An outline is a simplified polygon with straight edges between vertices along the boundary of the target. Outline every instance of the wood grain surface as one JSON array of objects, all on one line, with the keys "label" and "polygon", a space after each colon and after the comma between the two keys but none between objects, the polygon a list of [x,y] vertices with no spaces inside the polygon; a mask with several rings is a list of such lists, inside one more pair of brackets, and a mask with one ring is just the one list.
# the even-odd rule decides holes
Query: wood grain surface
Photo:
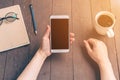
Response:
[{"label": "wood grain surface", "polygon": [[[42,38],[46,29],[46,25],[50,24],[50,18],[49,20],[50,15],[58,14],[59,15],[69,15],[70,17],[69,24],[70,32],[74,32],[75,34],[75,42],[71,45],[70,50],[70,52],[65,54],[53,54],[49,57],[46,60],[38,76],[38,80],[100,80],[100,73],[98,65],[89,57],[87,53],[84,45],[83,40],[91,38],[95,38],[104,41],[107,46],[109,54],[110,61],[111,61],[114,72],[117,79],[118,80],[120,80],[120,51],[120,1],[118,0],[0,0],[0,8],[2,8],[18,4],[20,5],[27,30],[27,32],[29,36],[30,41],[30,45],[7,51],[0,53],[0,80],[16,80],[16,79],[20,74],[32,58],[37,50],[41,45]],[[107,11],[105,10],[112,12],[116,17],[116,23],[114,28],[115,36],[114,38],[107,38],[109,37],[99,35],[94,29],[94,19],[96,14],[100,11]],[[34,34],[29,7],[29,4],[32,4],[34,9],[36,22],[37,22],[37,27],[38,32],[37,36]]]}]

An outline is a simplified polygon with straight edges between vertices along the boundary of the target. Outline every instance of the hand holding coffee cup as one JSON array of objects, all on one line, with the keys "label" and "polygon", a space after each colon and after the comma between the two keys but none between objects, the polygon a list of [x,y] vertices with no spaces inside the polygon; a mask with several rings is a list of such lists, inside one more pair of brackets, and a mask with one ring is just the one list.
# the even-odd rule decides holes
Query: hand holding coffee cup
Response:
[{"label": "hand holding coffee cup", "polygon": [[115,24],[115,16],[110,12],[106,11],[102,11],[98,13],[97,14],[95,18],[95,28],[98,33],[102,35],[106,35],[110,38],[114,37],[114,33],[113,28]]}]

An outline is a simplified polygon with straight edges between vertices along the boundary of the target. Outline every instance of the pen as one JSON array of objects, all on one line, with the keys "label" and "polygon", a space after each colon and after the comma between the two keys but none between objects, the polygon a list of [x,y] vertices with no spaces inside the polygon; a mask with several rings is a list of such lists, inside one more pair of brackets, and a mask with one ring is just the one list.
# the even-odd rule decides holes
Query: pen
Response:
[{"label": "pen", "polygon": [[37,27],[34,14],[34,11],[31,3],[29,6],[32,18],[33,25],[35,34],[37,34]]}]

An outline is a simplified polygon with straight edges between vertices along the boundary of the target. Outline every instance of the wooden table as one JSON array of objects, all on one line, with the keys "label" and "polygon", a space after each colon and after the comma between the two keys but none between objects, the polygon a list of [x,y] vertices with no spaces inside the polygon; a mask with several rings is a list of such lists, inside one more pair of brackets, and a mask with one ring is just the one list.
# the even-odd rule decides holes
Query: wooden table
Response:
[{"label": "wooden table", "polygon": [[[51,23],[50,22],[49,16],[53,14],[65,14],[70,16],[70,32],[74,32],[75,34],[76,41],[71,45],[71,49],[70,53],[66,54],[54,54],[48,58],[47,59],[44,64],[38,77],[38,80],[99,80],[100,78],[100,74],[99,69],[97,65],[88,55],[84,46],[83,41],[85,39],[87,39],[91,37],[99,39],[103,41],[104,41],[108,48],[109,56],[117,80],[119,80],[120,74],[120,0],[0,0],[0,8],[1,8],[18,4],[21,6],[22,11],[27,30],[31,44],[30,45],[11,50],[1,53],[0,54],[0,80],[15,80],[23,70],[28,63],[31,59],[41,44],[41,40],[46,28],[46,25]],[[98,35],[94,29],[94,18],[97,12],[102,11],[105,10],[112,12],[116,17],[116,23],[114,29],[115,33],[115,37],[110,39],[105,36],[102,36]],[[32,3],[35,10],[35,17],[37,22],[38,30],[38,34],[36,37],[33,31],[33,29],[30,12],[29,7],[28,7],[30,3]]]}]

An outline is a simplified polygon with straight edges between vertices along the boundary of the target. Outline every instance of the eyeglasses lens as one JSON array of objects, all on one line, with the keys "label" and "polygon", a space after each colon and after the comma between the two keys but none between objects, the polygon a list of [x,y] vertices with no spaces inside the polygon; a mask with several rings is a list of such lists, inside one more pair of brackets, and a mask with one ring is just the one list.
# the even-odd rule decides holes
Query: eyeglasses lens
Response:
[{"label": "eyeglasses lens", "polygon": [[8,13],[6,16],[5,16],[7,21],[10,22],[12,22],[16,20],[17,18],[17,14],[13,12]]}]

